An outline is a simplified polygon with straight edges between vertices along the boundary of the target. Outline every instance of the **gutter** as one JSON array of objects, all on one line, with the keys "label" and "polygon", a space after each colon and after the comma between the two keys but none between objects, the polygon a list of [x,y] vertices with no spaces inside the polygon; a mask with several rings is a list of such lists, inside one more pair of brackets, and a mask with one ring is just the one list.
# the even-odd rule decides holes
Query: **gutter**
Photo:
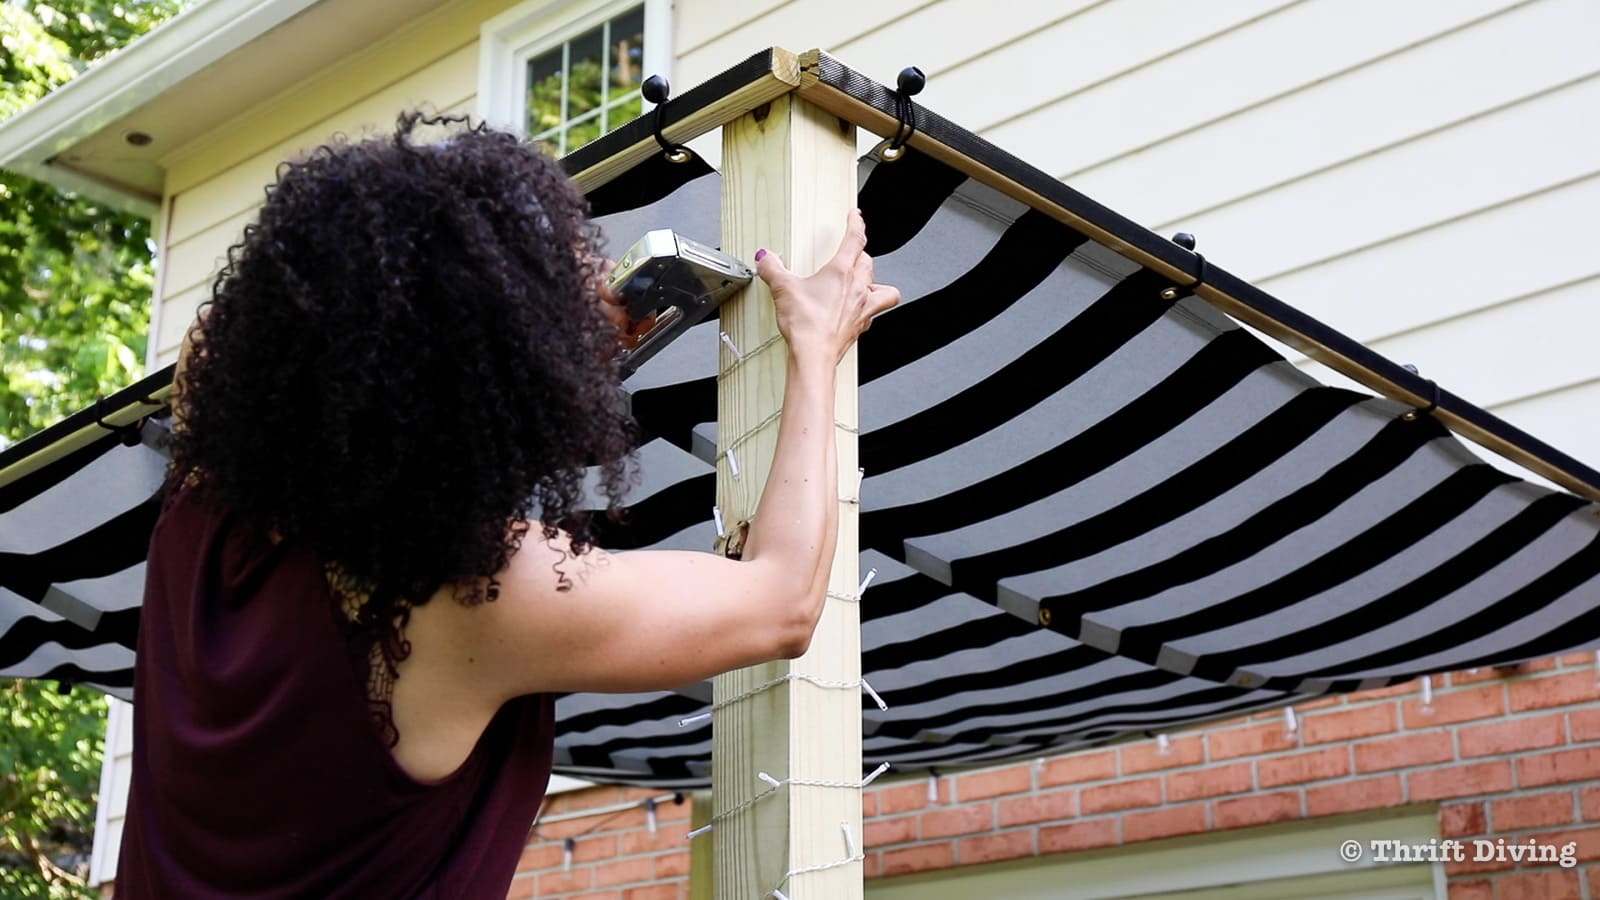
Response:
[{"label": "gutter", "polygon": [[151,217],[158,211],[159,199],[133,188],[99,179],[55,163],[55,157],[319,2],[315,0],[204,0],[96,65],[0,125],[0,167]]}]

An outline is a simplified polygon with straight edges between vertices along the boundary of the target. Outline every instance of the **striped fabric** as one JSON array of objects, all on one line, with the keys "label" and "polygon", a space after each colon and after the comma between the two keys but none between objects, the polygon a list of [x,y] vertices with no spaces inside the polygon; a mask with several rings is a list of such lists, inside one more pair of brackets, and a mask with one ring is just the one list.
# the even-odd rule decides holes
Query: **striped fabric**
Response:
[{"label": "striped fabric", "polygon": [[[1412,678],[1433,671],[1522,660],[1600,643],[1600,518],[1593,504],[1519,481],[1478,460],[1435,421],[1394,402],[1319,385],[1227,318],[1195,298],[1162,299],[1171,282],[926,156],[912,151],[894,163],[862,160],[859,192],[880,280],[901,287],[906,303],[880,319],[861,342],[862,571],[877,570],[861,601],[864,675],[888,708],[863,698],[865,764],[910,769],[954,766],[1029,756]],[[150,494],[161,472],[158,452],[103,443],[42,469],[57,476],[0,488],[4,672],[81,681],[126,697]],[[624,388],[647,439],[627,522],[603,531],[603,546],[709,548],[713,539],[717,326],[696,326],[630,378]],[[709,710],[711,687],[707,682],[661,693],[568,695],[559,701],[558,772],[594,779],[670,787],[705,783],[711,754],[710,722],[679,723]],[[619,245],[663,224],[713,245],[719,241],[719,177],[703,165],[673,166],[655,158],[590,195],[601,226]]]}]

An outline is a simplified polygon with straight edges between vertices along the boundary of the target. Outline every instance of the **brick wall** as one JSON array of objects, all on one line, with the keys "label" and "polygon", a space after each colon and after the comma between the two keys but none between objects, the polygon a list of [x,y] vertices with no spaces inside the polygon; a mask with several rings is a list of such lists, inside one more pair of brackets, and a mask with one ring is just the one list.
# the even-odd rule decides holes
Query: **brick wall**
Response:
[{"label": "brick wall", "polygon": [[[656,804],[656,831],[650,832],[646,810],[641,807],[537,826],[521,859],[507,898],[560,897],[578,900],[680,900],[687,897],[690,850],[685,837],[690,829],[691,802],[685,794],[682,804],[667,800]],[[662,796],[666,791],[629,788],[599,787],[552,796],[542,815],[552,817]],[[570,866],[565,859],[567,838],[574,839]]]},{"label": "brick wall", "polygon": [[[1173,732],[1165,754],[1149,739],[990,769],[939,775],[936,800],[929,799],[929,778],[874,785],[864,797],[867,878],[1108,847],[1182,835],[1420,804],[1437,804],[1441,837],[1551,843],[1576,842],[1580,865],[1568,870],[1552,864],[1467,863],[1446,863],[1451,900],[1513,900],[1517,898],[1600,898],[1600,692],[1594,654],[1581,653],[1504,669],[1435,676],[1431,710],[1422,708],[1419,682],[1298,705],[1298,735],[1290,736],[1281,711]],[[562,873],[560,838],[593,826],[584,819],[540,829],[545,840],[531,842],[512,895],[610,900],[687,897],[686,808],[661,807],[662,823],[654,840],[642,840],[643,812],[635,811],[582,839],[571,872]],[[551,811],[603,805],[650,793],[601,788],[558,797]]]}]

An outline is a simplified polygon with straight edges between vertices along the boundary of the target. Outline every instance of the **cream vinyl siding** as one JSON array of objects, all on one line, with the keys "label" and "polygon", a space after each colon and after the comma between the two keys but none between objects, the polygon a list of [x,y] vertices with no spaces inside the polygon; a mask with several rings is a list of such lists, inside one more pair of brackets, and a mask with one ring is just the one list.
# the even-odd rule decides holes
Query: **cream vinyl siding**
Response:
[{"label": "cream vinyl siding", "polygon": [[[1600,61],[1590,46],[1600,29],[1600,6],[1589,0],[1236,0],[1208,5],[1174,0],[1022,0],[1004,5],[985,0],[853,4],[840,0],[795,0],[740,6],[720,0],[679,0],[676,11],[679,74],[686,84],[703,79],[767,43],[826,48],[846,64],[891,85],[900,68],[915,63],[930,75],[919,102],[1159,233],[1193,232],[1208,259],[1494,413],[1593,467],[1600,464],[1600,359],[1587,340],[1600,326],[1600,259],[1592,210],[1600,207]],[[1349,382],[1300,358],[1330,384]]]},{"label": "cream vinyl siding", "polygon": [[1378,817],[1348,816],[1168,839],[1104,850],[1070,853],[868,881],[865,896],[871,900],[967,900],[971,898],[1005,898],[1009,900],[1110,900],[1139,897],[1148,900],[1445,900],[1447,893],[1443,863],[1375,863],[1369,849],[1357,864],[1340,859],[1340,844],[1353,840],[1368,849],[1374,841],[1396,841],[1424,847],[1439,839],[1437,811],[1415,808]]},{"label": "cream vinyl siding", "polygon": [[[1183,0],[756,0],[675,0],[672,11],[673,79],[679,93],[767,45],[826,48],[847,64],[890,85],[902,66],[918,64],[931,76],[920,102],[1161,234],[1191,230],[1209,259],[1491,411],[1590,465],[1600,465],[1600,363],[1589,338],[1600,329],[1600,263],[1593,212],[1600,204],[1600,63],[1590,44],[1600,29],[1600,5],[1588,0],[1235,0],[1220,4]],[[277,163],[339,131],[354,135],[391,126],[396,111],[426,102],[439,110],[475,111],[479,27],[515,4],[509,0],[465,0],[442,6],[401,31],[168,154],[160,296],[153,326],[152,361],[170,362],[227,249],[250,218]],[[718,140],[694,144],[715,160]],[[121,822],[114,791],[110,818]]]},{"label": "cream vinyl siding", "polygon": [[513,4],[505,0],[447,5],[334,69],[310,75],[303,83],[169,155],[166,227],[161,248],[161,294],[152,324],[154,361],[160,365],[175,359],[183,335],[222,264],[228,247],[240,239],[244,225],[251,221],[280,162],[319,145],[337,132],[354,137],[390,130],[399,111],[420,107],[440,112],[474,113],[477,87],[477,39],[480,22]]}]

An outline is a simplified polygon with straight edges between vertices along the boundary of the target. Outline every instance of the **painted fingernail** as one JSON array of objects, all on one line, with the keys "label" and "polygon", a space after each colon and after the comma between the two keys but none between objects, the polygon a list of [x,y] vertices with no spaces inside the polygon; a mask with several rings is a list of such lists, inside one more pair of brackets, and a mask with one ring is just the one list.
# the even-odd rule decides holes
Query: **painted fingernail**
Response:
[{"label": "painted fingernail", "polygon": [[768,251],[764,249],[758,249],[754,257],[755,261],[759,262],[766,256]]}]

